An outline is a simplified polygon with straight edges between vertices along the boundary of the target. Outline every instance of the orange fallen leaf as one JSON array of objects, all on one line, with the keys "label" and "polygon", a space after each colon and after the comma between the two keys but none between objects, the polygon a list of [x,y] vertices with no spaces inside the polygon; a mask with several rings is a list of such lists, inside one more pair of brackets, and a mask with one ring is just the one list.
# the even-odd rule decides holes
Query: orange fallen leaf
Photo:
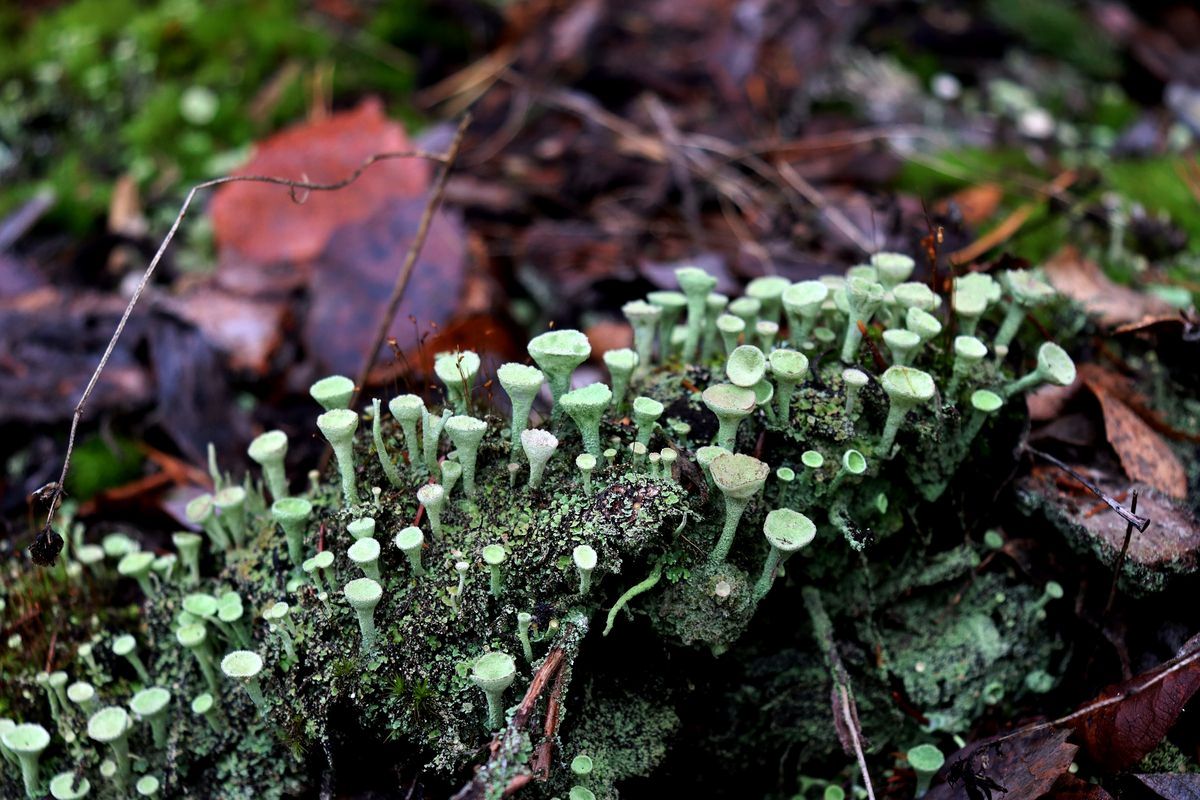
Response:
[{"label": "orange fallen leaf", "polygon": [[1102,325],[1112,327],[1129,324],[1148,316],[1171,314],[1171,308],[1159,298],[1116,284],[1107,277],[1095,262],[1085,258],[1074,246],[1066,245],[1044,264],[1045,273],[1051,284],[1061,293],[1082,305],[1089,314],[1096,316]]},{"label": "orange fallen leaf", "polygon": [[1084,374],[1083,379],[1101,405],[1108,442],[1116,452],[1125,473],[1132,479],[1144,482],[1177,499],[1185,498],[1187,491],[1187,479],[1184,467],[1166,442],[1102,381]]},{"label": "orange fallen leaf", "polygon": [[942,213],[948,211],[951,203],[957,206],[965,223],[974,226],[984,223],[993,217],[1003,197],[1003,188],[997,183],[983,183],[967,187],[955,193],[935,206],[935,211]]}]

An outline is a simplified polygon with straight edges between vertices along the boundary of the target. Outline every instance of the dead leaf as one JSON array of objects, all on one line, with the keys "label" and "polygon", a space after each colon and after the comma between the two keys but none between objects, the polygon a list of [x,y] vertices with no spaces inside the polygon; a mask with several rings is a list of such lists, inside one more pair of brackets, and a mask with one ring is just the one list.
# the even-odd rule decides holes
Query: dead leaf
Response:
[{"label": "dead leaf", "polygon": [[263,376],[269,372],[271,356],[282,341],[285,321],[288,313],[287,304],[280,299],[248,297],[227,292],[217,287],[198,287],[177,299],[177,311],[198,327],[210,341],[221,349],[227,358],[231,369]]},{"label": "dead leaf", "polygon": [[1090,758],[1107,772],[1117,772],[1137,763],[1158,745],[1171,729],[1187,703],[1200,687],[1200,635],[1188,641],[1175,658],[1128,681],[1109,687],[1094,699],[1068,718],[1066,724],[1077,734]]},{"label": "dead leaf", "polygon": [[1116,452],[1126,474],[1131,478],[1148,484],[1177,499],[1185,499],[1187,492],[1187,477],[1185,469],[1169,445],[1112,391],[1108,382],[1097,378],[1093,370],[1090,379],[1086,376],[1082,377],[1101,405],[1108,441]]},{"label": "dead leaf", "polygon": [[1068,771],[1057,780],[1046,797],[1050,800],[1112,800],[1112,796],[1103,788],[1097,784],[1087,781]]},{"label": "dead leaf", "polygon": [[937,214],[947,214],[952,203],[959,209],[963,222],[972,226],[980,225],[993,217],[1001,202],[1004,194],[1001,185],[994,183],[983,183],[965,188],[936,204],[934,209]]},{"label": "dead leaf", "polygon": [[1080,380],[1101,385],[1131,409],[1154,430],[1172,439],[1183,441],[1200,442],[1200,435],[1173,428],[1156,409],[1152,408],[1150,402],[1137,388],[1133,380],[1096,364],[1080,364],[1078,371]]},{"label": "dead leaf", "polygon": [[1044,270],[1051,284],[1061,293],[1082,305],[1088,313],[1096,316],[1102,325],[1112,327],[1133,323],[1147,316],[1171,314],[1171,308],[1165,302],[1151,294],[1139,292],[1111,281],[1096,263],[1083,257],[1075,246],[1066,245],[1045,263]]},{"label": "dead leaf", "polygon": [[1045,795],[1060,777],[1066,773],[1079,748],[1067,741],[1069,730],[1048,727],[1033,730],[999,741],[1003,736],[991,737],[969,745],[948,758],[935,783],[925,796],[926,800],[959,800],[971,794],[963,790],[972,781],[992,781],[1005,789],[1004,794],[997,790],[993,796],[998,800],[1035,800]]},{"label": "dead leaf", "polygon": [[1200,774],[1190,773],[1176,774],[1168,773],[1158,774],[1140,774],[1134,775],[1141,783],[1165,800],[1200,800]]}]

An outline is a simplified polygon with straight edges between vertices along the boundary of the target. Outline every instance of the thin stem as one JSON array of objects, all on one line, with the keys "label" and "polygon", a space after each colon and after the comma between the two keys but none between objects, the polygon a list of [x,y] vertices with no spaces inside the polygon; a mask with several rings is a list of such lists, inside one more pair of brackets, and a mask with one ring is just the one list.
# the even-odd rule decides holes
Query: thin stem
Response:
[{"label": "thin stem", "polygon": [[601,635],[607,636],[614,624],[617,614],[635,597],[651,589],[662,579],[662,565],[660,561],[654,567],[647,578],[633,586],[620,596],[609,612],[606,621],[606,626]]}]

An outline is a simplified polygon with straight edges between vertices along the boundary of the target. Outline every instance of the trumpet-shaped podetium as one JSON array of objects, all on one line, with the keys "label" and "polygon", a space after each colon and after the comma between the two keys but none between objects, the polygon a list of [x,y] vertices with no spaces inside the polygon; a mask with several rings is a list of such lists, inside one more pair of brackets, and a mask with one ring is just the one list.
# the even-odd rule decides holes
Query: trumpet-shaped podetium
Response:
[{"label": "trumpet-shaped podetium", "polygon": [[181,626],[176,631],[176,639],[180,645],[191,652],[196,660],[207,685],[214,693],[218,690],[218,686],[213,659],[207,643],[207,630],[204,624],[198,622]]},{"label": "trumpet-shaped podetium", "polygon": [[862,337],[862,329],[866,327],[884,299],[884,288],[879,283],[861,278],[852,278],[846,283],[845,294],[848,310],[847,328],[843,340],[841,359],[844,363],[851,363],[855,360]]},{"label": "trumpet-shaped podetium", "polygon": [[359,422],[359,415],[355,412],[342,407],[322,413],[317,419],[317,426],[332,447],[338,464],[344,499],[347,506],[355,505],[358,501],[357,483],[354,460],[354,438]]},{"label": "trumpet-shaped podetium", "polygon": [[431,476],[436,476],[438,472],[438,455],[441,434],[445,424],[454,413],[449,409],[444,409],[439,417],[434,415],[424,409],[422,413],[422,442],[423,456],[427,470]]},{"label": "trumpet-shaped podetium", "polygon": [[590,588],[592,575],[598,560],[598,556],[595,550],[591,546],[585,544],[574,547],[572,555],[572,559],[579,576],[579,595],[586,595]]},{"label": "trumpet-shaped podetium", "polygon": [[969,444],[976,437],[988,418],[997,412],[1003,406],[1004,398],[999,394],[986,390],[977,390],[971,394],[970,402],[973,410],[963,436],[963,444]]},{"label": "trumpet-shaped podetium", "polygon": [[227,550],[230,544],[229,540],[215,513],[212,495],[206,493],[198,496],[189,501],[185,508],[185,516],[190,523],[201,526],[212,543],[213,549],[219,552]]},{"label": "trumpet-shaped podetium", "polygon": [[135,785],[135,790],[140,797],[154,797],[158,796],[160,788],[160,781],[155,775],[144,775],[138,779]]},{"label": "trumpet-shaped podetium", "polygon": [[744,296],[731,301],[726,312],[742,320],[744,328],[748,332],[753,331],[758,320],[762,305],[760,300],[748,296]]},{"label": "trumpet-shaped podetium", "polygon": [[943,754],[934,744],[921,744],[907,751],[906,758],[916,774],[917,780],[915,796],[919,798],[926,794],[930,786],[932,779],[945,763],[945,758]]},{"label": "trumpet-shaped podetium", "polygon": [[766,372],[767,361],[765,355],[758,347],[751,345],[743,345],[734,349],[728,356],[725,368],[726,376],[733,385],[745,388],[752,388],[762,380]]},{"label": "trumpet-shaped podetium", "polygon": [[396,464],[389,453],[383,436],[381,402],[378,398],[373,398],[371,410],[372,434],[372,440],[376,451],[377,459],[390,485],[398,488],[402,483],[402,479]]},{"label": "trumpet-shaped podetium", "polygon": [[213,693],[205,692],[194,698],[191,703],[191,709],[193,714],[204,718],[212,730],[216,733],[220,733],[223,728],[223,724],[217,711]]},{"label": "trumpet-shaped podetium", "polygon": [[73,771],[59,773],[52,778],[49,784],[50,796],[56,800],[81,800],[89,795],[91,790],[91,785],[87,778]]},{"label": "trumpet-shaped podetium", "polygon": [[533,653],[530,639],[529,632],[533,617],[529,612],[517,612],[518,630],[518,638],[522,646],[523,654],[525,659],[528,663],[532,663],[533,659]]},{"label": "trumpet-shaped podetium", "polygon": [[659,453],[660,457],[661,477],[668,480],[674,480],[674,466],[678,459],[678,452],[671,448],[665,448]]},{"label": "trumpet-shaped podetium", "polygon": [[434,541],[439,541],[442,537],[442,525],[441,514],[446,501],[446,494],[444,488],[438,484],[424,484],[417,491],[417,498],[429,518],[430,526]]},{"label": "trumpet-shaped podetium", "polygon": [[357,566],[361,569],[365,577],[378,581],[381,580],[378,562],[381,549],[378,541],[370,537],[364,537],[356,541],[347,551],[347,557]]},{"label": "trumpet-shaped podetium", "polygon": [[710,470],[714,483],[724,496],[726,509],[724,525],[720,536],[709,557],[709,564],[714,567],[724,562],[732,545],[739,522],[751,498],[763,488],[770,472],[769,465],[757,459],[743,454],[720,455],[711,462]]},{"label": "trumpet-shaped podetium", "polygon": [[124,634],[113,639],[111,646],[113,653],[126,659],[134,669],[144,684],[151,684],[149,675],[136,650],[136,640],[132,635]]},{"label": "trumpet-shaped podetium", "polygon": [[1058,386],[1069,386],[1076,378],[1076,366],[1067,352],[1060,346],[1052,342],[1045,342],[1038,349],[1036,367],[1032,372],[1008,384],[1001,392],[1007,398],[1016,393],[1024,391],[1045,383]]},{"label": "trumpet-shaped podetium", "polygon": [[829,294],[829,288],[820,281],[811,280],[794,283],[784,291],[781,297],[782,304],[789,327],[788,338],[792,348],[799,349],[808,338],[820,315],[822,306]]},{"label": "trumpet-shaped podetium", "polygon": [[86,681],[77,681],[68,686],[66,692],[68,700],[85,712],[92,712],[97,704],[96,698],[97,694],[94,686]]},{"label": "trumpet-shaped podetium", "polygon": [[353,520],[347,524],[346,529],[353,540],[357,541],[361,539],[374,537],[376,529],[376,520],[372,517],[367,516]]},{"label": "trumpet-shaped podetium", "polygon": [[521,432],[526,430],[534,401],[546,379],[544,373],[535,367],[512,362],[501,365],[497,371],[497,378],[510,400],[512,409],[511,442],[512,450],[517,449]]},{"label": "trumpet-shaped podetium", "polygon": [[685,362],[695,362],[702,333],[704,329],[709,294],[716,288],[717,280],[702,269],[694,267],[683,267],[675,270],[676,279],[686,299],[687,311],[687,332],[681,356]]},{"label": "trumpet-shaped podetium", "polygon": [[355,390],[353,381],[346,377],[338,375],[324,377],[310,386],[310,396],[320,404],[325,411],[340,409],[348,409]]},{"label": "trumpet-shaped podetium", "polygon": [[729,298],[725,295],[710,291],[705,303],[705,322],[700,359],[703,363],[707,363],[716,351],[716,347],[718,332],[716,324],[716,320],[722,315],[729,303]]},{"label": "trumpet-shaped podetium", "polygon": [[911,367],[899,366],[892,366],[885,371],[881,379],[881,384],[890,401],[889,410],[879,445],[879,452],[886,458],[890,452],[897,433],[908,411],[930,401],[936,392],[936,386],[931,376],[924,372]]},{"label": "trumpet-shaped podetium", "polygon": [[558,445],[558,439],[548,431],[540,429],[527,429],[521,433],[521,442],[523,450],[530,465],[530,472],[527,485],[531,488],[535,488],[540,485],[547,463],[553,455]]},{"label": "trumpet-shaped podetium", "polygon": [[915,269],[915,261],[910,257],[903,254],[891,252],[880,252],[871,256],[870,263],[875,269],[879,282],[889,289],[909,279]]},{"label": "trumpet-shaped podetium", "polygon": [[648,369],[651,362],[655,332],[662,315],[662,309],[650,303],[640,300],[636,300],[623,305],[621,310],[633,329],[634,339],[634,347],[638,357],[638,371],[644,371]]},{"label": "trumpet-shaped podetium", "polygon": [[905,317],[905,327],[920,337],[922,343],[927,342],[937,336],[943,329],[942,323],[930,313],[920,308],[910,307],[907,311]]},{"label": "trumpet-shaped podetium", "polygon": [[588,359],[591,353],[591,345],[586,335],[577,330],[563,329],[546,332],[535,337],[528,343],[527,350],[532,358],[545,375],[549,385],[554,404],[552,415],[556,423],[561,417],[560,399],[570,390],[571,377],[575,369]]},{"label": "trumpet-shaped podetium", "polygon": [[972,369],[983,360],[988,351],[986,345],[974,336],[966,335],[960,335],[954,339],[954,350],[955,356],[952,369],[952,377],[946,391],[946,396],[949,400],[953,401],[957,394],[958,388],[962,380],[968,377]]},{"label": "trumpet-shaped podetium", "polygon": [[421,553],[424,545],[424,536],[420,528],[413,526],[408,526],[397,533],[394,539],[395,546],[402,551],[407,559],[414,576],[420,577],[426,573],[422,563]]},{"label": "trumpet-shaped podetium", "polygon": [[423,417],[426,411],[423,400],[419,396],[412,394],[407,394],[394,397],[388,403],[389,410],[392,415],[399,423],[402,428],[407,456],[410,465],[418,463],[420,456],[419,442],[417,434],[417,424]]},{"label": "trumpet-shaped podetium", "polygon": [[241,684],[256,706],[260,714],[265,716],[267,712],[267,704],[260,685],[258,677],[263,670],[264,664],[260,655],[252,651],[246,650],[236,650],[224,656],[221,662],[222,673],[229,679]]},{"label": "trumpet-shaped podetium", "polygon": [[940,299],[925,283],[909,282],[900,284],[892,289],[893,299],[896,305],[907,310],[915,308],[928,312],[937,308],[940,303]]},{"label": "trumpet-shaped podetium", "polygon": [[912,362],[919,350],[922,343],[921,337],[916,333],[906,329],[890,329],[883,332],[883,340],[891,354],[894,365],[906,366]]},{"label": "trumpet-shaped podetium", "polygon": [[731,451],[723,447],[712,445],[708,445],[700,447],[696,451],[696,459],[707,482],[711,485],[712,481],[710,471],[710,467],[712,460],[721,455],[731,454]]},{"label": "trumpet-shaped podetium", "polygon": [[161,749],[166,746],[167,738],[167,711],[171,698],[171,694],[167,689],[160,687],[149,687],[138,692],[130,699],[129,704],[130,709],[138,719],[148,721],[152,730],[155,746]]},{"label": "trumpet-shaped podetium", "polygon": [[457,414],[464,415],[469,413],[469,401],[481,364],[478,354],[469,350],[437,354],[434,360],[434,372],[446,387],[447,403],[453,406]]},{"label": "trumpet-shaped podetium", "polygon": [[361,644],[361,650],[364,654],[370,652],[374,647],[376,640],[376,630],[374,620],[374,611],[382,596],[382,587],[378,582],[369,578],[360,578],[351,581],[345,586],[343,592],[347,600],[354,609],[357,617],[362,639]]},{"label": "trumpet-shaped podetium", "polygon": [[296,656],[293,639],[293,635],[296,631],[289,617],[290,607],[287,602],[275,602],[262,612],[262,618],[268,624],[268,629],[277,635],[283,643],[286,656],[290,659],[295,660]]},{"label": "trumpet-shaped podetium", "polygon": [[954,311],[962,335],[974,336],[980,319],[991,303],[999,297],[1000,287],[990,275],[979,271],[955,278],[952,299]]},{"label": "trumpet-shaped podetium", "polygon": [[119,792],[127,786],[131,770],[131,764],[128,745],[128,736],[132,726],[131,718],[126,710],[118,706],[107,706],[94,713],[89,719],[87,729],[88,737],[101,744],[107,744],[112,752],[116,767],[113,780]]},{"label": "trumpet-shaped podetium", "polygon": [[1003,321],[993,341],[993,349],[999,358],[1003,358],[1023,319],[1028,312],[1048,302],[1056,296],[1055,290],[1034,272],[1025,270],[1012,270],[1001,273],[1000,282],[1012,298]]},{"label": "trumpet-shaped podetium", "polygon": [[632,407],[632,417],[637,429],[636,441],[648,447],[658,421],[665,409],[664,405],[657,400],[649,397],[641,396],[634,400]]},{"label": "trumpet-shaped podetium", "polygon": [[800,459],[803,466],[810,470],[817,470],[822,468],[824,464],[824,457],[822,453],[818,451],[809,449],[802,453]]},{"label": "trumpet-shaped podetium", "polygon": [[2,741],[4,748],[19,760],[26,797],[35,800],[43,796],[40,775],[40,755],[48,747],[50,740],[50,733],[42,725],[26,723],[15,726],[3,734]]},{"label": "trumpet-shaped podetium", "polygon": [[468,416],[453,416],[445,423],[445,430],[459,453],[459,462],[462,466],[462,471],[464,490],[468,497],[474,498],[476,491],[475,479],[478,450],[488,429],[486,423],[476,418]]},{"label": "trumpet-shaped podetium", "polygon": [[217,492],[213,497],[213,504],[219,513],[219,521],[229,535],[233,544],[238,548],[244,548],[245,544],[247,491],[241,486],[226,486]]},{"label": "trumpet-shaped podetium", "polygon": [[493,597],[499,597],[503,591],[503,575],[501,567],[507,557],[504,547],[498,544],[492,544],[484,547],[482,551],[482,557],[490,572],[490,592]]},{"label": "trumpet-shaped podetium", "polygon": [[588,755],[581,754],[574,757],[570,764],[571,772],[578,777],[583,777],[591,773],[594,765],[593,761]]},{"label": "trumpet-shaped podetium", "polygon": [[775,572],[779,570],[780,565],[800,549],[808,546],[817,533],[817,528],[810,519],[797,511],[789,509],[776,509],[767,515],[767,519],[762,524],[762,532],[770,546],[770,551],[767,555],[767,563],[762,566],[762,575],[755,584],[754,595],[756,602],[766,595],[775,579]]},{"label": "trumpet-shaped podetium", "polygon": [[619,411],[622,405],[634,372],[639,363],[639,357],[635,351],[627,348],[606,351],[603,359],[611,377],[612,400],[611,406],[614,411]]},{"label": "trumpet-shaped podetium", "polygon": [[585,494],[589,496],[593,493],[591,476],[598,463],[598,459],[590,453],[581,453],[576,458],[576,466],[580,471],[583,478]]},{"label": "trumpet-shaped podetium", "polygon": [[186,571],[184,582],[186,586],[195,586],[199,581],[200,551],[203,540],[201,536],[188,532],[177,532],[172,535],[172,542]]},{"label": "trumpet-shaped podetium", "polygon": [[289,559],[296,568],[303,563],[303,547],[307,524],[312,514],[312,504],[308,499],[284,497],[275,501],[271,508],[272,518],[283,530],[286,540]]},{"label": "trumpet-shaped podetium", "polygon": [[702,399],[705,405],[718,419],[717,445],[731,452],[735,451],[738,428],[741,421],[752,413],[757,405],[756,393],[751,389],[740,387],[730,383],[722,383],[708,387],[702,394]]},{"label": "trumpet-shaped podetium", "polygon": [[147,597],[153,596],[153,588],[149,578],[155,557],[154,553],[145,551],[135,551],[122,557],[117,566],[118,573],[124,577],[132,578],[136,580],[143,594]]},{"label": "trumpet-shaped podetium", "polygon": [[486,694],[488,709],[488,727],[496,731],[504,725],[503,693],[512,684],[516,675],[516,667],[514,659],[506,653],[499,651],[494,651],[485,654],[476,660],[472,668],[471,675],[472,681]]},{"label": "trumpet-shaped podetium", "polygon": [[440,464],[441,482],[446,492],[447,500],[451,499],[454,488],[463,474],[463,465],[457,460],[459,451],[452,451]]},{"label": "trumpet-shaped podetium", "polygon": [[807,375],[809,365],[808,358],[797,350],[781,349],[772,351],[768,359],[772,374],[778,387],[776,393],[779,423],[786,426],[790,418],[791,400],[795,388]]},{"label": "trumpet-shaped podetium", "polygon": [[719,316],[715,323],[717,331],[720,337],[726,354],[732,353],[738,346],[739,338],[745,329],[746,325],[742,318],[727,313]]},{"label": "trumpet-shaped podetium", "polygon": [[779,332],[779,324],[763,320],[759,320],[756,324],[755,329],[756,338],[759,348],[765,353],[769,353],[774,348]]},{"label": "trumpet-shaped podetium", "polygon": [[759,301],[760,309],[756,323],[760,320],[778,324],[782,305],[782,295],[792,285],[789,280],[780,276],[762,276],[752,280],[746,285],[745,296]]},{"label": "trumpet-shaped podetium", "polygon": [[272,497],[277,500],[288,496],[288,483],[285,470],[285,459],[288,449],[288,438],[283,431],[273,430],[264,433],[252,440],[247,451],[250,458],[260,465],[269,491]]},{"label": "trumpet-shaped podetium", "polygon": [[687,298],[682,292],[665,290],[648,293],[646,298],[649,303],[659,308],[661,313],[658,325],[658,341],[660,362],[666,362],[672,352],[672,337],[675,327],[687,305]]}]

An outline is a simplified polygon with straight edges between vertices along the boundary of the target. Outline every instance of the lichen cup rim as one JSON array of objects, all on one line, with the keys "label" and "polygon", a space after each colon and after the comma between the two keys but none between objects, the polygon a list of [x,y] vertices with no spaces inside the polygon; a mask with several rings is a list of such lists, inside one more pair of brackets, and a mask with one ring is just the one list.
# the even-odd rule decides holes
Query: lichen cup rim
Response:
[{"label": "lichen cup rim", "polygon": [[220,665],[223,673],[230,678],[243,679],[249,679],[257,677],[261,672],[264,666],[263,658],[257,653],[249,650],[234,650],[223,657]]},{"label": "lichen cup rim", "polygon": [[758,346],[744,344],[737,347],[728,355],[725,367],[725,374],[731,384],[744,388],[751,388],[761,381],[766,373],[767,360],[765,355]]},{"label": "lichen cup rim", "polygon": [[344,437],[352,435],[356,431],[359,421],[358,413],[350,409],[343,409],[339,408],[326,411],[318,416],[316,423],[321,432],[327,439]]},{"label": "lichen cup rim", "polygon": [[507,553],[502,545],[496,544],[491,544],[482,548],[481,555],[484,563],[490,566],[497,566],[505,562],[507,558]]},{"label": "lichen cup rim", "polygon": [[394,539],[394,543],[402,550],[407,550],[424,544],[424,535],[420,528],[415,526],[408,526],[398,531]]},{"label": "lichen cup rim", "polygon": [[350,581],[343,587],[343,592],[349,603],[356,608],[373,608],[380,600],[382,596],[382,587],[379,582],[367,577],[362,577]]},{"label": "lichen cup rim", "polygon": [[809,360],[806,355],[798,351],[786,348],[779,348],[771,352],[767,359],[773,375],[786,379],[796,379],[803,378],[807,373],[809,366]]},{"label": "lichen cup rim", "polygon": [[167,707],[171,700],[171,695],[170,691],[162,687],[155,686],[142,689],[133,695],[128,702],[131,710],[140,716],[150,716],[158,713]]},{"label": "lichen cup rim", "polygon": [[893,365],[883,372],[880,382],[885,392],[894,400],[913,402],[923,402],[932,398],[936,392],[936,385],[932,377],[924,371],[908,366]]},{"label": "lichen cup rim", "polygon": [[1075,364],[1065,349],[1053,342],[1045,342],[1038,348],[1037,359],[1038,370],[1049,383],[1060,386],[1069,386],[1075,379],[1077,372]]},{"label": "lichen cup rim", "polygon": [[496,650],[484,654],[477,659],[472,666],[472,678],[476,685],[485,691],[501,691],[509,686],[515,680],[516,672],[516,663],[513,657],[502,651]]},{"label": "lichen cup rim", "polygon": [[375,560],[379,558],[381,551],[381,545],[374,537],[364,537],[355,541],[347,550],[347,556],[356,564]]},{"label": "lichen cup rim", "polygon": [[87,733],[90,739],[103,743],[110,743],[119,739],[128,733],[132,724],[131,718],[126,710],[120,706],[110,705],[99,710],[90,716],[87,725]]},{"label": "lichen cup rim", "polygon": [[255,437],[248,446],[247,453],[251,459],[260,464],[286,454],[288,447],[288,437],[282,430],[275,430],[267,431]]},{"label": "lichen cup rim", "polygon": [[739,499],[747,499],[755,494],[765,483],[771,471],[768,464],[746,454],[734,453],[727,455],[720,455],[710,463],[709,469],[714,481],[723,494]]},{"label": "lichen cup rim", "polygon": [[573,562],[578,568],[587,570],[594,569],[598,561],[598,555],[594,548],[586,544],[580,544],[573,549],[572,554],[572,558]]},{"label": "lichen cup rim", "polygon": [[45,727],[37,723],[22,723],[16,725],[3,735],[4,746],[13,752],[25,754],[39,754],[49,746],[51,735]]}]

